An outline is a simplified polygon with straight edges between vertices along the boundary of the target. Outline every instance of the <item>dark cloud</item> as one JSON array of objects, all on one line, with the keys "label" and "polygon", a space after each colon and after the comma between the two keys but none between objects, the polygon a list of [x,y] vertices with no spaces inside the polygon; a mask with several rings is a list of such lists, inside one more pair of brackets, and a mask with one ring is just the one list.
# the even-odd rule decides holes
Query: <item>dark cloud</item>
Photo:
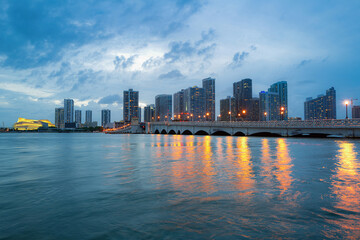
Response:
[{"label": "dark cloud", "polygon": [[165,74],[161,74],[159,77],[159,79],[171,79],[182,78],[185,76],[178,70],[173,70]]},{"label": "dark cloud", "polygon": [[91,69],[84,69],[86,70],[82,70],[77,73],[77,80],[73,86],[71,90],[72,91],[76,91],[84,89],[85,84],[86,85],[93,84],[100,84],[101,82],[101,77],[102,71],[94,71]]},{"label": "dark cloud", "polygon": [[[50,62],[56,62],[61,58],[67,48],[75,49],[85,44],[100,40],[104,40],[141,26],[142,34],[150,34],[162,37],[176,31],[182,27],[182,23],[201,8],[204,3],[195,0],[181,1],[115,1],[111,0],[97,1],[48,1],[44,0],[30,1],[21,0],[15,1],[7,0],[1,2],[2,7],[0,11],[0,54],[7,57],[3,64],[11,67],[20,69],[41,66]],[[169,23],[168,19],[173,19]]]},{"label": "dark cloud", "polygon": [[244,51],[242,53],[238,52],[234,54],[233,59],[230,65],[232,68],[236,68],[241,67],[246,58],[249,56],[249,53]]},{"label": "dark cloud", "polygon": [[101,104],[111,104],[116,103],[120,104],[122,102],[122,98],[117,94],[113,94],[115,95],[110,95],[102,98],[98,103]]},{"label": "dark cloud", "polygon": [[164,54],[164,59],[170,62],[175,62],[184,58],[190,57],[196,55],[200,56],[204,56],[206,58],[211,57],[212,55],[213,50],[215,49],[216,45],[215,43],[209,43],[214,37],[214,30],[210,29],[207,33],[203,32],[201,40],[198,41],[194,43],[194,44],[189,41],[184,41],[173,42],[169,43],[170,51]]},{"label": "dark cloud", "polygon": [[134,61],[134,60],[137,56],[138,55],[133,55],[128,58],[124,58],[126,57],[122,55],[119,57],[120,56],[116,56],[114,61],[113,62],[115,66],[115,69],[125,69],[133,65]]},{"label": "dark cloud", "polygon": [[302,60],[298,65],[298,68],[302,67],[306,65],[307,65],[313,61],[310,59],[304,59],[306,60]]}]

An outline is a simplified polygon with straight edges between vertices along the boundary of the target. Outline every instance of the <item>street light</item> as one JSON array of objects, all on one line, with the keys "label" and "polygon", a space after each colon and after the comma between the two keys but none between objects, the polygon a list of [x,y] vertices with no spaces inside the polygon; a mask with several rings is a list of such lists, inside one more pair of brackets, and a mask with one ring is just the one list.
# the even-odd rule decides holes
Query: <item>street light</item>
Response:
[{"label": "street light", "polygon": [[231,111],[228,112],[230,119],[230,123],[231,121]]},{"label": "street light", "polygon": [[267,112],[264,112],[265,121],[267,121]]},{"label": "street light", "polygon": [[281,113],[280,111],[281,116],[281,120],[284,120],[284,112],[285,108],[283,107],[281,107],[280,109]]},{"label": "street light", "polygon": [[345,101],[344,103],[346,106],[346,119],[348,119],[348,107],[349,101]]}]

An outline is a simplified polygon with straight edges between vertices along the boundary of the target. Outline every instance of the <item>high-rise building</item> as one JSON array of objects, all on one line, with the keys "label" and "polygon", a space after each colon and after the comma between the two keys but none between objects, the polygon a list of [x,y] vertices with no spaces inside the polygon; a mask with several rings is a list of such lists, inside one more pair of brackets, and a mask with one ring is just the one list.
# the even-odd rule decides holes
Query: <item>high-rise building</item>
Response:
[{"label": "high-rise building", "polygon": [[332,87],[326,91],[326,95],[318,95],[318,97],[314,99],[310,97],[306,99],[305,103],[304,104],[304,110],[305,120],[326,119],[336,119],[336,92],[334,88]]},{"label": "high-rise building", "polygon": [[223,99],[220,100],[220,121],[235,121],[237,116],[236,103],[236,101],[234,97],[228,96],[227,98]]},{"label": "high-rise building", "polygon": [[247,113],[248,115],[246,119],[250,121],[259,121],[260,119],[259,112],[260,114],[260,106],[259,108],[260,103],[259,98],[253,98],[249,100],[249,106],[248,113],[245,112],[245,116]]},{"label": "high-rise building", "polygon": [[156,121],[170,121],[172,116],[172,95],[164,94],[160,94],[162,95],[157,95],[155,98],[155,115]]},{"label": "high-rise building", "polygon": [[360,106],[353,106],[352,109],[352,119],[356,119],[360,118]]},{"label": "high-rise building", "polygon": [[281,111],[279,96],[279,94],[274,92],[267,92],[263,91],[259,93],[259,117],[261,121],[277,121],[284,120],[284,118],[282,118]]},{"label": "high-rise building", "polygon": [[64,123],[73,123],[74,121],[74,103],[73,99],[64,99]]},{"label": "high-rise building", "polygon": [[184,90],[184,113],[189,121],[205,121],[206,119],[205,102],[205,90],[196,86],[195,87],[191,87]]},{"label": "high-rise building", "polygon": [[186,120],[186,117],[184,113],[184,91],[186,91],[182,89],[182,90],[178,92],[173,95],[173,99],[174,103],[173,102],[174,108],[173,106],[174,116],[174,120]]},{"label": "high-rise building", "polygon": [[147,105],[144,109],[144,122],[154,122],[155,120],[155,105],[153,104],[149,104],[151,105]]},{"label": "high-rise building", "polygon": [[287,120],[288,118],[288,97],[287,82],[285,81],[281,81],[271,85],[267,92],[271,92],[276,93],[279,95],[280,117],[280,119],[283,120]]},{"label": "high-rise building", "polygon": [[138,112],[138,121],[141,122],[141,118],[142,116],[141,111],[142,113],[142,109],[139,105]]},{"label": "high-rise building", "polygon": [[210,77],[202,80],[202,86],[205,92],[205,104],[206,120],[209,121],[215,121],[215,79]]},{"label": "high-rise building", "polygon": [[123,118],[125,122],[131,122],[132,118],[135,117],[139,118],[139,112],[138,114],[139,108],[139,92],[137,91],[133,91],[133,89],[129,89],[128,91],[124,91],[123,94]]},{"label": "high-rise building", "polygon": [[75,123],[80,124],[82,123],[81,114],[81,110],[75,110]]},{"label": "high-rise building", "polygon": [[105,125],[111,122],[111,111],[108,109],[103,109],[101,112],[101,123],[103,127],[107,126]]},{"label": "high-rise building", "polygon": [[64,108],[55,108],[55,127],[58,128],[64,128]]},{"label": "high-rise building", "polygon": [[85,123],[92,123],[92,110],[86,110],[85,115]]},{"label": "high-rise building", "polygon": [[248,78],[242,80],[238,82],[233,83],[233,95],[235,99],[236,105],[236,115],[238,119],[248,120],[248,115],[249,114],[243,115],[243,111],[247,112],[248,114],[250,108],[249,103],[250,99],[252,99],[252,80]]}]

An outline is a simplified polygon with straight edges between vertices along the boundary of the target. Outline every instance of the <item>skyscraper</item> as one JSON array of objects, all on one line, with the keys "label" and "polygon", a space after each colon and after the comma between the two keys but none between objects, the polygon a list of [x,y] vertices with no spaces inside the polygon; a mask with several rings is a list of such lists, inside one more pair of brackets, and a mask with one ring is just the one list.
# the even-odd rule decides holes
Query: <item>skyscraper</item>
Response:
[{"label": "skyscraper", "polygon": [[162,95],[157,95],[155,98],[155,115],[156,121],[170,121],[172,116],[172,95],[164,94],[160,94]]},{"label": "skyscraper", "polygon": [[220,102],[220,121],[235,121],[236,119],[236,102],[234,97],[229,96],[225,99],[221,99]]},{"label": "skyscraper", "polygon": [[186,116],[184,114],[184,91],[182,88],[182,90],[174,94],[173,98],[174,104],[173,102],[174,108],[174,120],[185,120]]},{"label": "skyscraper", "polygon": [[209,121],[215,121],[215,79],[210,77],[202,80],[202,86],[205,92],[205,104],[206,120]]},{"label": "skyscraper", "polygon": [[74,101],[71,99],[64,99],[64,123],[73,123],[74,121]]},{"label": "skyscraper", "polygon": [[304,104],[304,110],[305,120],[324,119],[336,119],[336,92],[334,88],[332,87],[326,91],[326,95],[320,94],[322,95],[318,95],[318,97],[314,99],[310,97],[306,99],[305,103]]},{"label": "skyscraper", "polygon": [[277,121],[284,120],[281,116],[281,109],[280,105],[279,94],[274,92],[267,92],[263,91],[259,93],[259,116],[260,120],[265,121]]},{"label": "skyscraper", "polygon": [[58,128],[63,128],[64,126],[64,108],[55,108],[55,127]]},{"label": "skyscraper", "polygon": [[144,109],[144,122],[154,122],[155,120],[155,105],[153,104],[149,104],[151,105],[147,105]]},{"label": "skyscraper", "polygon": [[260,103],[259,98],[253,98],[249,100],[249,103],[248,116],[247,120],[252,121],[258,121],[260,120],[260,116],[259,115],[260,109],[259,105]]},{"label": "skyscraper", "polygon": [[123,94],[123,118],[125,122],[131,122],[132,118],[135,117],[139,118],[139,112],[138,114],[139,108],[139,92],[137,91],[133,91],[133,89],[129,89],[128,91],[124,91]]},{"label": "skyscraper", "polygon": [[[285,81],[281,81],[271,85],[268,91],[269,92],[276,93],[279,95],[279,99],[280,115],[281,120],[287,120],[288,118],[288,97],[287,82]],[[280,113],[283,112],[282,114]]]},{"label": "skyscraper", "polygon": [[75,110],[75,121],[77,124],[81,124],[82,123],[81,116],[81,110]]},{"label": "skyscraper", "polygon": [[92,121],[92,111],[90,110],[86,110],[85,115],[85,123],[91,123]]},{"label": "skyscraper", "polygon": [[103,109],[101,112],[101,123],[103,127],[107,126],[105,125],[111,122],[111,111],[108,109]]},{"label": "skyscraper", "polygon": [[184,115],[185,113],[187,119],[191,121],[203,121],[206,119],[205,104],[205,90],[196,86],[185,89],[184,94]]},{"label": "skyscraper", "polygon": [[236,113],[237,117],[243,119],[247,119],[249,115],[247,114],[246,115],[242,114],[244,110],[247,113],[249,112],[249,102],[251,98],[252,100],[252,80],[248,78],[242,80],[238,82],[233,83],[233,95],[235,99],[236,107]]}]

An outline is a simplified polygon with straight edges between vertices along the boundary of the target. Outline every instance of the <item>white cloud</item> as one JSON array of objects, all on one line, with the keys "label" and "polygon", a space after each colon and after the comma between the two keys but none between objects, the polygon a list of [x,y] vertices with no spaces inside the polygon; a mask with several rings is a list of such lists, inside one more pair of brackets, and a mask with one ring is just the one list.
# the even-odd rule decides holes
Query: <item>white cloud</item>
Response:
[{"label": "white cloud", "polygon": [[24,84],[14,83],[0,83],[0,89],[3,89],[9,91],[20,93],[30,96],[41,98],[51,97],[54,93],[52,91],[43,89],[39,89],[28,86]]}]

